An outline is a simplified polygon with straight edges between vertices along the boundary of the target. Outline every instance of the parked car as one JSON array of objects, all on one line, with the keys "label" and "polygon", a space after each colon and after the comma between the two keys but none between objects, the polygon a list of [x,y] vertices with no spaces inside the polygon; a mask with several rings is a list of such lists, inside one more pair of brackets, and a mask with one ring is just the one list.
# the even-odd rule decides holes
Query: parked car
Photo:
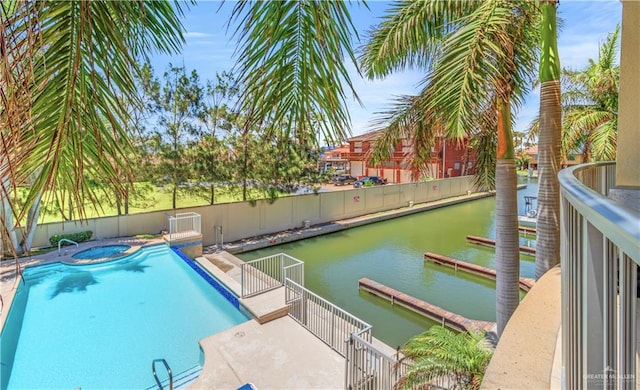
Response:
[{"label": "parked car", "polygon": [[381,185],[387,184],[387,180],[379,177],[377,176],[365,176],[358,180],[353,182],[353,187],[356,188],[372,186]]},{"label": "parked car", "polygon": [[352,184],[357,180],[356,178],[349,175],[338,175],[333,178],[332,183],[337,186],[347,185]]}]

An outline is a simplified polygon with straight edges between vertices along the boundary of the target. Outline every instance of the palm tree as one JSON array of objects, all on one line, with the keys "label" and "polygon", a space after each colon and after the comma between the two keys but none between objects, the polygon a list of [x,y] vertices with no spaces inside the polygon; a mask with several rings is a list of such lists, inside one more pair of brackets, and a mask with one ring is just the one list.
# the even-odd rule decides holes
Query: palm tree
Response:
[{"label": "palm tree", "polygon": [[[137,102],[136,84],[132,72],[139,58],[150,51],[177,52],[183,41],[180,19],[183,4],[164,1],[136,1],[118,2],[96,1],[40,2],[5,2],[1,3],[0,56],[0,131],[3,142],[0,148],[0,191],[2,199],[2,241],[8,238],[12,250],[16,250],[20,240],[15,231],[29,210],[36,210],[42,196],[56,194],[59,190],[70,194],[79,215],[83,217],[85,199],[96,205],[99,198],[85,178],[98,177],[110,187],[125,191],[118,173],[128,172],[128,155],[132,148],[125,131],[128,115],[122,101]],[[30,190],[23,208],[19,209],[11,196],[16,186],[30,183]]]},{"label": "palm tree", "polygon": [[432,327],[427,331],[410,339],[400,351],[401,358],[396,366],[407,365],[404,374],[394,386],[399,389],[428,388],[429,383],[437,385],[440,380],[447,384],[447,388],[479,389],[487,366],[494,351],[482,333],[456,333],[442,326],[437,325]]},{"label": "palm tree", "polygon": [[[515,154],[513,140],[511,108],[520,104],[532,77],[536,59],[538,10],[535,3],[499,0],[446,2],[434,0],[430,1],[398,1],[393,3],[387,15],[373,31],[361,57],[365,74],[370,77],[383,77],[396,70],[408,67],[423,67],[427,73],[420,96],[406,98],[389,113],[383,141],[393,145],[401,138],[412,138],[419,149],[414,152],[422,161],[436,129],[441,129],[449,138],[460,138],[481,133],[485,138],[488,130],[497,133],[497,157],[495,174],[496,192],[496,214],[497,322],[499,336],[519,302],[518,288],[519,266]],[[486,147],[493,142],[482,142]]]},{"label": "palm tree", "polygon": [[541,0],[540,5],[542,13],[541,34],[540,83],[540,110],[539,119],[538,200],[536,258],[535,278],[539,278],[551,268],[560,263],[560,209],[559,186],[557,175],[562,163],[561,148],[562,115],[561,110],[560,67],[557,43],[556,0]]},{"label": "palm tree", "polygon": [[620,27],[618,25],[600,47],[597,62],[590,58],[588,67],[581,71],[564,70],[564,75],[569,87],[563,95],[564,122],[563,124],[564,138],[563,150],[566,156],[573,150],[582,149],[584,162],[595,160],[614,160],[616,155],[617,114],[618,108],[619,66],[615,61],[618,51]]}]

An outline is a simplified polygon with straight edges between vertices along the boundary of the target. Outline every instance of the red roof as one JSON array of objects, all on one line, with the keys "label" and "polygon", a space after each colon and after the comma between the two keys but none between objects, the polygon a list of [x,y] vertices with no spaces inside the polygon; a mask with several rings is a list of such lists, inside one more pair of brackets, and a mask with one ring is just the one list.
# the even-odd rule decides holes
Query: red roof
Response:
[{"label": "red roof", "polygon": [[351,138],[350,137],[347,141],[351,142],[354,141],[364,141],[373,140],[379,137],[380,133],[383,131],[381,130],[376,130],[378,131],[374,131],[355,136]]}]

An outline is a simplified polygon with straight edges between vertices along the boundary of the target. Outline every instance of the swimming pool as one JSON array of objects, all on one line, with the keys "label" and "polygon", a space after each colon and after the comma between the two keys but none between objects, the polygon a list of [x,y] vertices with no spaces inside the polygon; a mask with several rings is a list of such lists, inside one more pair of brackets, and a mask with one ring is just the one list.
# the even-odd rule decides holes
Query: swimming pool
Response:
[{"label": "swimming pool", "polygon": [[2,388],[147,388],[155,384],[151,371],[152,360],[163,357],[168,362],[175,376],[179,373],[192,370],[201,364],[201,353],[197,340],[247,321],[248,317],[226,299],[165,244],[144,248],[132,255],[105,263],[88,265],[73,266],[57,263],[24,269],[24,282],[18,288],[0,339],[2,355]]},{"label": "swimming pool", "polygon": [[103,246],[98,246],[84,250],[83,250],[71,256],[74,258],[79,259],[95,259],[106,258],[118,255],[130,249],[130,245],[105,245]]}]

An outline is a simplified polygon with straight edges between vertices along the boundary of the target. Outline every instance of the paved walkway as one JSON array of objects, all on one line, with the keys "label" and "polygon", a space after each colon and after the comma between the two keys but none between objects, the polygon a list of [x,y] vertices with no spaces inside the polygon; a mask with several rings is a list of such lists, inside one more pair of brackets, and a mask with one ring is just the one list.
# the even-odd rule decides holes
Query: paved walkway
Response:
[{"label": "paved walkway", "polygon": [[190,389],[235,389],[245,383],[250,382],[260,389],[342,389],[344,385],[345,365],[344,358],[332,350],[325,344],[301,326],[290,317],[286,316],[262,325],[253,320],[204,339],[200,343],[205,355],[203,371],[195,382],[191,384]]}]

